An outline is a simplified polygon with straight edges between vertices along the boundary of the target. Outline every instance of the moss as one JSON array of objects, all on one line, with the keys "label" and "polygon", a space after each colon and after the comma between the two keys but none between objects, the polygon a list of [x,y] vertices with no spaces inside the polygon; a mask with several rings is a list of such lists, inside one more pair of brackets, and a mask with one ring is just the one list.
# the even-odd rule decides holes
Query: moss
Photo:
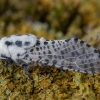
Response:
[{"label": "moss", "polygon": [[[0,97],[1,99],[8,98],[12,100],[16,100],[19,99],[23,100],[23,97],[25,100],[30,99],[30,100],[34,98],[36,100],[40,100],[40,99],[44,100],[45,98],[48,100],[63,100],[67,99],[66,100],[70,98],[70,100],[76,98],[76,100],[80,98],[80,99],[85,98],[83,99],[97,100],[97,94],[99,95],[100,88],[99,87],[100,83],[99,74],[95,75],[92,75],[75,72],[68,71],[62,72],[65,73],[67,76],[67,78],[62,74],[54,68],[54,72],[52,72],[53,77],[54,75],[54,80],[55,80],[52,84],[52,77],[45,73],[47,72],[45,71],[42,74],[42,70],[45,70],[45,68],[43,67],[38,67],[34,68],[32,72],[31,73],[32,77],[34,78],[35,84],[34,94],[32,96],[30,93],[32,90],[32,85],[30,80],[25,73],[20,67],[16,68],[13,66],[11,66],[7,68],[4,68],[1,70],[0,84],[1,87],[0,88],[1,89],[0,94],[1,95]],[[53,68],[52,69],[53,71]],[[13,69],[15,70],[12,70]],[[99,99],[99,96],[98,97]]]},{"label": "moss", "polygon": [[[11,1],[13,0],[2,0],[4,1],[0,1],[0,8],[1,6],[0,12],[1,16],[0,17],[0,37],[12,35],[10,34],[19,34],[30,33],[34,34],[39,37],[43,37],[47,39],[67,39],[73,37],[75,37],[80,38],[84,40],[88,43],[98,48],[100,48],[100,39],[99,32],[100,26],[99,28],[100,19],[99,15],[100,3],[98,0],[93,0],[89,1],[85,0],[78,1],[80,0],[70,0],[72,1],[64,0],[59,0],[59,2],[54,0],[32,0],[34,1],[28,0],[22,0],[24,1],[17,0]],[[34,79],[35,83],[34,86],[34,94],[31,95],[32,87],[31,81],[20,67],[10,66],[4,68],[0,70],[0,100],[19,100],[17,99],[24,100],[77,100],[100,100],[100,77],[99,79],[100,74],[95,74],[93,75],[76,72],[68,71],[59,71],[58,69],[50,67],[52,71],[52,73],[51,73],[54,77],[54,82],[52,82],[52,78],[48,73],[47,75],[46,71],[44,67],[35,67],[30,73]],[[0,62],[0,66],[3,66],[2,62]]]}]

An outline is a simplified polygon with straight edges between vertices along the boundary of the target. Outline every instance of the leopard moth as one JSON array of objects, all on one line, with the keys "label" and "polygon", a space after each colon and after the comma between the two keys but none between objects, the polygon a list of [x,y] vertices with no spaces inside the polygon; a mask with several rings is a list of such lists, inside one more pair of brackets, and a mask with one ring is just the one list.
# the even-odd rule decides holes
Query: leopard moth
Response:
[{"label": "leopard moth", "polygon": [[29,75],[28,69],[32,68],[32,67],[37,65],[42,66],[51,66],[59,68],[64,70],[68,70],[81,72],[90,74],[99,73],[100,71],[100,50],[98,50],[94,48],[88,44],[81,40],[76,38],[72,38],[67,40],[47,40],[42,37],[41,38],[37,38],[35,35],[31,34],[27,34],[23,35],[12,35],[8,37],[5,37],[0,40],[0,59],[7,63],[8,65],[13,63],[17,65],[22,67],[22,69],[24,69],[26,73],[31,80],[33,80],[33,79],[30,74]]}]

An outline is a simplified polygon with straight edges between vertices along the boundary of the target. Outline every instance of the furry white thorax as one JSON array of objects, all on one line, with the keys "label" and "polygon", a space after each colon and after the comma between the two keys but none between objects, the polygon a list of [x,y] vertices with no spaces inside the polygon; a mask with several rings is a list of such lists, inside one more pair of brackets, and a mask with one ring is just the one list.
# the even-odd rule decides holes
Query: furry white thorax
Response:
[{"label": "furry white thorax", "polygon": [[[17,59],[17,54],[21,54],[20,55],[24,54],[26,50],[25,49],[29,48],[35,45],[37,40],[37,37],[34,35],[30,34],[26,34],[24,35],[12,35],[9,37],[5,37],[0,40],[0,59],[2,59],[1,55],[6,55],[4,56],[10,57],[14,60]],[[22,42],[22,46],[20,47],[15,44],[16,41],[21,41]],[[8,46],[4,43],[7,41],[12,42],[12,45]],[[25,45],[25,42],[29,42],[31,44],[29,45]]]}]

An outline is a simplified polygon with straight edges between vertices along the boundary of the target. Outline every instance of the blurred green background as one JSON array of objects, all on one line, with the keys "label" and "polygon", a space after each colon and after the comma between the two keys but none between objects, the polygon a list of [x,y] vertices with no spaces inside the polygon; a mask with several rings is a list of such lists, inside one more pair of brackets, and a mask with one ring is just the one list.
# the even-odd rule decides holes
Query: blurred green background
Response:
[{"label": "blurred green background", "polygon": [[[0,33],[1,37],[5,35],[9,35],[19,33],[30,33],[28,32],[35,34],[40,37],[43,36],[49,39],[56,38],[54,39],[68,38],[75,37],[79,38],[83,38],[84,36],[92,33],[95,29],[99,27],[100,19],[100,1],[98,0],[0,0]],[[41,31],[40,33],[38,32]]]},{"label": "blurred green background", "polygon": [[[73,37],[79,38],[85,41],[91,45],[95,47],[100,49],[100,1],[98,0],[0,0],[0,39],[4,36],[9,36],[13,34],[21,34],[30,33],[34,34],[38,37],[43,37],[47,39],[67,39]],[[60,73],[57,69],[53,69],[53,73],[52,73],[55,78],[56,83],[51,83],[51,78],[44,70],[37,67],[31,74],[34,77],[35,81],[35,93],[34,95],[30,95],[31,87],[31,82],[26,75],[25,72],[20,69],[16,70],[18,71],[12,75],[13,70],[9,66],[8,70],[7,68],[0,70],[0,100],[34,100],[87,100],[100,100],[100,81],[99,74],[95,75],[88,75],[76,72],[65,71],[65,73],[61,72]],[[9,78],[6,77],[11,77]]]}]

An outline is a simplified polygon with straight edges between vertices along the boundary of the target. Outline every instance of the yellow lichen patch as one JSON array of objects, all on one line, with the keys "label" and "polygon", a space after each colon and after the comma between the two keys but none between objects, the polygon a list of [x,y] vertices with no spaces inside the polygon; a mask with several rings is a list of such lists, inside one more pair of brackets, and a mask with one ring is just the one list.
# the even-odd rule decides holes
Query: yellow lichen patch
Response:
[{"label": "yellow lichen patch", "polygon": [[7,86],[10,91],[12,91],[14,87],[14,84],[12,82],[7,85]]},{"label": "yellow lichen patch", "polygon": [[41,87],[48,87],[50,83],[46,80],[43,80],[40,84]]}]

